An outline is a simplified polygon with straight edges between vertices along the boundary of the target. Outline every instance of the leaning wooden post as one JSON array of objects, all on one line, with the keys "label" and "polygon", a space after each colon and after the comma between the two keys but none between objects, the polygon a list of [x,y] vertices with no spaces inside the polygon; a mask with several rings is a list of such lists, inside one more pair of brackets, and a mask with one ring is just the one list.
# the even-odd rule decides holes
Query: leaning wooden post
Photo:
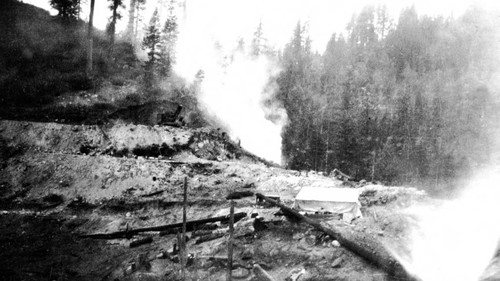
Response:
[{"label": "leaning wooden post", "polygon": [[233,244],[234,236],[233,238],[234,228],[234,208],[235,204],[233,200],[231,200],[230,207],[230,214],[229,229],[228,250],[228,261],[227,276],[226,281],[231,281],[232,279],[233,256]]},{"label": "leaning wooden post", "polygon": [[185,271],[187,255],[186,238],[186,227],[187,217],[186,213],[187,209],[187,177],[184,178],[184,182],[183,205],[183,216],[182,235],[182,239],[181,246],[182,244],[181,262],[182,276],[183,280],[186,280],[186,269]]}]

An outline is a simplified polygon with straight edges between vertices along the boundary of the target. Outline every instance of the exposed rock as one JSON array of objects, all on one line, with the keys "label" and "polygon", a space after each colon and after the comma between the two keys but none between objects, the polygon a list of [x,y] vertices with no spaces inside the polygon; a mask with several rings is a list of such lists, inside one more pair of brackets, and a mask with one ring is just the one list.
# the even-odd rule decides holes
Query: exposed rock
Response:
[{"label": "exposed rock", "polygon": [[238,267],[240,268],[234,269],[232,271],[232,277],[236,278],[237,279],[242,279],[247,277],[250,276],[251,273],[250,270],[242,267]]},{"label": "exposed rock", "polygon": [[334,260],[331,265],[332,268],[337,268],[341,267],[343,260],[343,258],[342,257],[338,257],[335,259]]},{"label": "exposed rock", "polygon": [[244,260],[249,260],[253,258],[254,254],[254,249],[249,247],[249,248],[244,249],[242,253],[241,254],[241,259]]}]

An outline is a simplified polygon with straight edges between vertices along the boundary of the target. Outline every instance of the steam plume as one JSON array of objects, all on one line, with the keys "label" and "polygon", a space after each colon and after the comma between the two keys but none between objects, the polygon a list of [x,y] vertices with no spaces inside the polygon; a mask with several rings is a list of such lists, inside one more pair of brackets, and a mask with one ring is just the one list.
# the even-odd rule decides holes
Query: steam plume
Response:
[{"label": "steam plume", "polygon": [[410,236],[409,251],[405,253],[394,249],[395,255],[407,269],[410,272],[424,281],[451,280],[465,281],[480,280],[483,273],[496,252],[500,236],[500,225],[492,217],[500,212],[500,206],[497,201],[500,195],[498,184],[500,177],[499,170],[483,173],[470,183],[469,187],[456,199],[447,201],[437,206],[426,206],[414,207],[407,211],[415,218],[415,223],[411,229]]},{"label": "steam plume", "polygon": [[281,163],[281,131],[286,122],[286,111],[276,102],[265,102],[273,99],[276,87],[273,82],[273,78],[278,74],[279,68],[263,56],[256,58],[245,55],[241,50],[237,51],[228,44],[218,40],[217,34],[210,36],[208,32],[201,27],[189,22],[189,16],[181,26],[178,43],[177,64],[174,71],[191,82],[199,70],[203,70],[203,78],[198,96],[198,100],[206,116],[226,130],[232,139],[240,140],[243,148],[267,160],[277,163]]}]

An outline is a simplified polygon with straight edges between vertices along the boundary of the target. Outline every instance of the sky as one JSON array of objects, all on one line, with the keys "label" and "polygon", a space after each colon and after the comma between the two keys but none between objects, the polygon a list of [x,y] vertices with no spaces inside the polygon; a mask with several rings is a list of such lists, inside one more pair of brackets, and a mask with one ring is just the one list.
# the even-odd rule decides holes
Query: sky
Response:
[{"label": "sky", "polygon": [[[365,5],[374,5],[385,4],[391,17],[395,20],[402,9],[414,4],[419,14],[452,16],[458,16],[474,3],[489,9],[500,9],[500,0],[482,0],[478,1],[468,0],[388,0],[384,1],[362,0],[351,0],[347,1],[333,0],[186,0],[186,14],[191,24],[197,26],[207,36],[219,41],[224,45],[236,44],[239,38],[243,38],[248,43],[260,21],[263,25],[264,35],[268,40],[270,44],[280,49],[290,40],[294,28],[299,20],[304,23],[308,23],[310,36],[312,40],[313,48],[321,53],[325,48],[328,41],[333,33],[344,32],[346,25],[354,14],[359,12]],[[104,0],[96,0],[94,26],[104,30],[109,17],[108,1]],[[23,2],[32,4],[48,10],[53,14],[58,14],[49,6],[49,0],[23,0]],[[161,0],[147,0],[145,15],[147,24],[149,16]],[[123,29],[127,21],[127,13],[123,10],[123,17],[117,30]],[[87,0],[87,4],[83,6],[82,18],[87,19],[90,0]],[[124,0],[127,7],[130,0]],[[177,0],[181,2],[185,0]]]}]

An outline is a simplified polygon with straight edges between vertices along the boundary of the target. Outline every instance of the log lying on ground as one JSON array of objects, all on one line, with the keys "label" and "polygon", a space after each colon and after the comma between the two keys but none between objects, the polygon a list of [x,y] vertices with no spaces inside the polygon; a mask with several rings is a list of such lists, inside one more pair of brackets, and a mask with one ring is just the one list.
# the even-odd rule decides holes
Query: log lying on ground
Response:
[{"label": "log lying on ground", "polygon": [[227,195],[226,198],[227,200],[240,199],[245,197],[249,197],[254,196],[254,192],[248,191],[234,191]]},{"label": "log lying on ground", "polygon": [[264,200],[275,206],[280,207],[285,212],[303,221],[317,229],[329,235],[338,241],[347,249],[362,257],[370,263],[382,269],[397,280],[407,280],[416,281],[404,268],[385,248],[376,238],[364,233],[362,235],[353,231],[334,229],[308,217],[304,216],[291,208],[280,203],[261,194],[257,193],[257,198]]},{"label": "log lying on ground", "polygon": [[153,238],[151,236],[147,236],[149,237],[146,237],[132,241],[129,245],[130,248],[136,247],[144,244],[151,243],[153,242]]},{"label": "log lying on ground", "polygon": [[213,230],[195,230],[197,231],[193,231],[191,235],[192,238],[208,235],[213,233]]},{"label": "log lying on ground", "polygon": [[254,264],[253,267],[253,271],[256,276],[257,276],[258,280],[267,281],[275,281],[275,279],[271,276],[258,264]]},{"label": "log lying on ground", "polygon": [[210,241],[223,237],[226,234],[222,232],[215,232],[217,233],[213,233],[201,236],[196,240],[195,244],[199,244]]},{"label": "log lying on ground", "polygon": [[156,191],[151,193],[140,195],[140,197],[151,197],[162,194],[162,193],[166,191],[167,190],[158,190]]},{"label": "log lying on ground", "polygon": [[[209,233],[201,234],[195,234],[200,232],[201,231],[211,231],[217,229],[217,225],[213,224],[202,224],[200,225],[196,225],[192,227],[188,227],[187,230],[188,232],[193,231],[192,236],[198,236],[207,234]],[[168,235],[175,234],[179,232],[182,232],[182,228],[172,228],[162,231],[160,231],[159,236],[163,236]]]},{"label": "log lying on ground", "polygon": [[[165,231],[173,229],[178,229],[182,227],[182,223],[177,223],[165,225],[132,229],[110,233],[100,233],[94,234],[80,235],[80,238],[109,239],[124,238],[129,238],[136,234],[144,232],[157,231]],[[225,222],[229,221],[229,215],[224,215],[226,216],[221,216],[203,219],[190,221],[186,221],[186,227],[187,231],[192,231],[198,226],[208,223],[219,222]],[[240,220],[245,217],[247,213],[241,212],[234,215],[235,222]]]}]

